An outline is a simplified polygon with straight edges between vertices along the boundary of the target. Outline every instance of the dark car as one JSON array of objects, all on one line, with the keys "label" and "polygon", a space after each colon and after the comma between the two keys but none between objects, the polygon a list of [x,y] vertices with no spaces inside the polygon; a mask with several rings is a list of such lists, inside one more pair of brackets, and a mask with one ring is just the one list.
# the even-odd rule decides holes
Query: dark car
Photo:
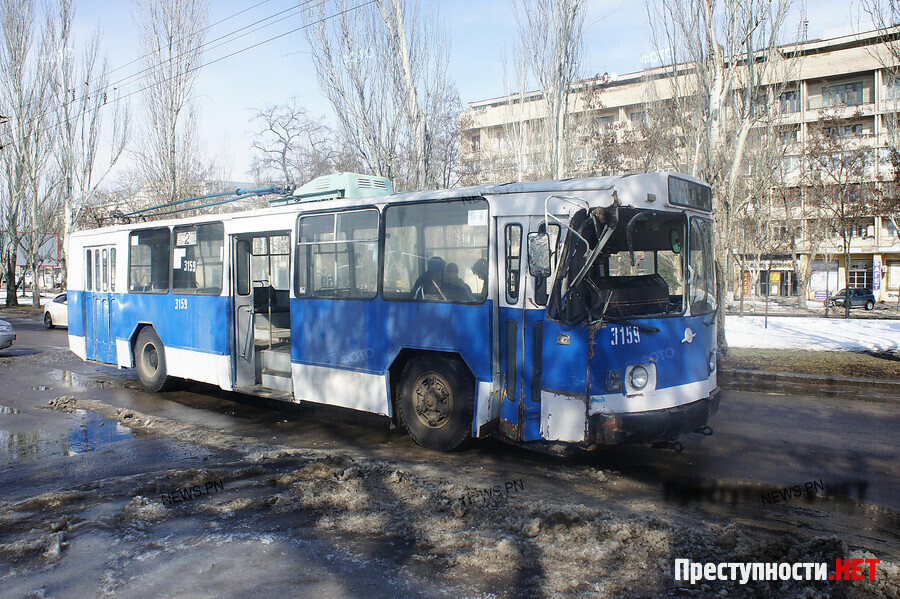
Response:
[{"label": "dark car", "polygon": [[848,308],[861,307],[865,307],[866,310],[873,310],[876,301],[872,290],[867,288],[845,288],[833,296],[828,300],[831,307],[843,307],[846,301]]}]

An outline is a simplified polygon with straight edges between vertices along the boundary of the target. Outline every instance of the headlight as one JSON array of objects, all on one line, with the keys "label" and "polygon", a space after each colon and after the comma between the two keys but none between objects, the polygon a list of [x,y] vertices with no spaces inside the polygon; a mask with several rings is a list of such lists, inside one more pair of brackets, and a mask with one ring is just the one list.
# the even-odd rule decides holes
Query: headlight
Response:
[{"label": "headlight", "polygon": [[714,371],[715,371],[717,363],[716,356],[716,352],[714,351],[710,353],[708,365],[709,371],[710,373]]},{"label": "headlight", "polygon": [[10,325],[0,325],[0,332],[9,333],[15,332],[12,326]]},{"label": "headlight", "polygon": [[649,372],[642,366],[634,366],[629,373],[630,380],[629,381],[632,388],[636,390],[641,390],[649,383]]}]

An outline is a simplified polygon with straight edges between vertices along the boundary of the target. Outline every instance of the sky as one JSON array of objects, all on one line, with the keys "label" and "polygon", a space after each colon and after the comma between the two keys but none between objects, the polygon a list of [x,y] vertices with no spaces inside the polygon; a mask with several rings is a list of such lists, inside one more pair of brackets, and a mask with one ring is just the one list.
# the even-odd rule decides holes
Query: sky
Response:
[{"label": "sky", "polygon": [[[217,160],[231,180],[249,182],[250,144],[254,129],[251,119],[255,108],[287,102],[292,96],[314,116],[322,116],[333,122],[331,106],[320,93],[303,31],[298,31],[203,67],[196,85],[196,106],[200,115],[200,131],[208,156]],[[506,94],[504,56],[512,53],[518,34],[510,0],[434,0],[450,38],[449,77],[455,82],[464,103],[498,97]],[[651,53],[644,0],[587,0],[582,75],[633,73],[642,69],[642,59]],[[85,40],[98,29],[112,69],[111,83],[126,94],[139,88],[139,82],[124,79],[141,69],[139,42],[133,19],[134,3],[103,0],[76,0],[76,42]],[[297,5],[294,0],[245,0],[210,0],[210,24],[215,23],[253,6],[247,11],[210,28],[207,39],[213,39]],[[853,7],[844,0],[799,1],[794,17],[798,21],[804,8],[809,22],[809,39],[840,34],[835,28],[846,28],[856,20]],[[208,52],[204,57],[204,64],[302,26],[299,17],[295,16]],[[139,94],[129,97],[136,125],[140,119]],[[114,176],[122,176],[131,158],[127,157]],[[139,136],[136,127],[132,138]]]}]

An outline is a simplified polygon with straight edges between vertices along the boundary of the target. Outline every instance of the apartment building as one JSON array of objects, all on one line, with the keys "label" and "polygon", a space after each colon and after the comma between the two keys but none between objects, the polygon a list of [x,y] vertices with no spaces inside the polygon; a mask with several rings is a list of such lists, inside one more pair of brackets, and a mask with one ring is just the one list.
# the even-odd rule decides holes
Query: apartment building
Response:
[{"label": "apartment building", "polygon": [[[768,89],[768,104],[776,115],[777,133],[784,148],[777,165],[779,191],[791,191],[802,205],[811,188],[804,174],[817,167],[809,154],[812,135],[821,135],[823,130],[849,148],[864,152],[864,178],[872,184],[894,178],[890,147],[897,147],[900,100],[900,79],[889,57],[885,39],[900,40],[900,28],[807,41],[783,47],[783,55],[792,57],[790,67]],[[870,287],[880,301],[897,302],[900,291],[900,218],[896,212],[871,214],[853,221],[849,260],[844,261],[841,236],[826,227],[814,226],[815,211],[803,210],[800,225],[784,228],[783,235],[795,235],[798,261],[787,250],[773,253],[745,253],[745,248],[728,248],[729,253],[740,254],[744,272],[735,272],[733,292],[786,296],[798,295],[797,273],[809,271],[807,299],[823,301],[826,295],[846,286]],[[574,132],[568,139],[569,175],[608,175],[661,167],[642,163],[640,153],[633,152],[634,140],[654,102],[664,102],[672,97],[672,87],[666,79],[672,69],[657,68],[630,74],[597,78],[578,83],[569,94]],[[461,137],[461,168],[464,184],[545,178],[548,174],[541,130],[537,125],[546,112],[539,92],[528,92],[470,103]],[[603,139],[614,141],[603,156]],[[751,166],[743,176],[754,177]]]}]

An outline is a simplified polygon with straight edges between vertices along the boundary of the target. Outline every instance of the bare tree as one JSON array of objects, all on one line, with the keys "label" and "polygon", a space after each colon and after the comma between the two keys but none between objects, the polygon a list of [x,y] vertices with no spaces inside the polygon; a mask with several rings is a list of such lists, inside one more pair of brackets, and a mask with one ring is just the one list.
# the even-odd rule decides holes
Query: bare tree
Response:
[{"label": "bare tree", "polygon": [[[832,234],[840,238],[845,270],[849,276],[845,286],[850,287],[849,279],[850,263],[850,246],[859,227],[873,223],[877,204],[878,185],[874,178],[874,150],[860,130],[855,127],[860,114],[846,116],[837,112],[823,111],[818,121],[810,125],[805,176],[809,189],[810,200]],[[845,317],[849,319],[849,303],[845,302]]]},{"label": "bare tree", "polygon": [[424,14],[418,0],[378,0],[370,6],[351,7],[346,0],[333,0],[309,9],[306,16],[313,26],[306,30],[320,86],[331,102],[345,136],[357,147],[368,169],[377,175],[393,179],[397,188],[422,188],[441,179],[431,166],[436,124],[446,119],[446,102],[453,99],[452,87],[446,77],[448,50],[444,30],[435,23],[433,13]]},{"label": "bare tree", "polygon": [[519,29],[519,53],[527,63],[531,74],[538,85],[547,107],[547,129],[550,154],[551,174],[553,178],[565,177],[566,159],[566,148],[565,144],[570,107],[570,92],[573,84],[578,78],[579,59],[582,47],[582,32],[584,20],[584,0],[515,0],[514,7]]},{"label": "bare tree", "polygon": [[[778,48],[784,41],[786,18],[794,0],[727,0],[719,4],[712,0],[663,0],[656,11],[650,8],[651,35],[658,54],[666,66],[670,112],[667,118],[680,140],[672,157],[677,163],[672,165],[712,184],[717,200],[717,258],[730,276],[731,248],[734,244],[736,208],[745,196],[742,182],[751,131],[763,120],[771,117],[794,63]],[[718,338],[721,347],[726,348],[724,333],[724,311],[720,301]]]},{"label": "bare tree", "polygon": [[253,120],[260,125],[251,146],[254,151],[250,169],[258,183],[266,182],[294,184],[302,184],[318,176],[332,172],[337,143],[334,135],[322,120],[310,117],[306,109],[298,105],[295,97],[285,105],[272,105],[256,110]]},{"label": "bare tree", "polygon": [[139,155],[146,181],[158,190],[159,199],[173,201],[190,195],[189,187],[194,187],[203,174],[204,165],[196,137],[196,116],[192,104],[193,89],[200,69],[204,32],[208,19],[208,0],[141,0],[137,6],[136,22],[140,32],[140,41],[145,63],[143,96],[146,121],[142,136],[144,143]]},{"label": "bare tree", "polygon": [[[128,140],[129,116],[127,105],[121,101],[114,104],[108,90],[109,69],[107,60],[100,57],[100,35],[97,31],[82,49],[79,58],[72,37],[74,10],[73,0],[58,0],[56,14],[50,25],[56,48],[56,60],[51,85],[55,107],[57,138],[55,154],[59,178],[59,194],[62,199],[62,222],[57,230],[62,230],[64,256],[68,257],[69,237],[84,208],[124,152]],[[113,112],[110,130],[110,143],[100,163],[100,147],[103,136],[103,112]]]},{"label": "bare tree", "polygon": [[[22,282],[17,280],[16,265],[18,253],[21,247],[36,280],[36,261],[42,201],[50,195],[46,177],[47,159],[51,146],[48,111],[49,93],[48,79],[53,58],[46,27],[37,27],[33,2],[16,2],[12,0],[0,0],[0,28],[3,40],[0,46],[0,114],[7,117],[7,127],[2,131],[3,149],[0,153],[5,179],[0,195],[6,233],[3,237],[2,257],[4,276],[8,282],[7,305],[18,304],[15,291]],[[33,302],[39,304],[38,289],[35,285]],[[23,240],[23,233],[27,230],[29,234]]]}]

